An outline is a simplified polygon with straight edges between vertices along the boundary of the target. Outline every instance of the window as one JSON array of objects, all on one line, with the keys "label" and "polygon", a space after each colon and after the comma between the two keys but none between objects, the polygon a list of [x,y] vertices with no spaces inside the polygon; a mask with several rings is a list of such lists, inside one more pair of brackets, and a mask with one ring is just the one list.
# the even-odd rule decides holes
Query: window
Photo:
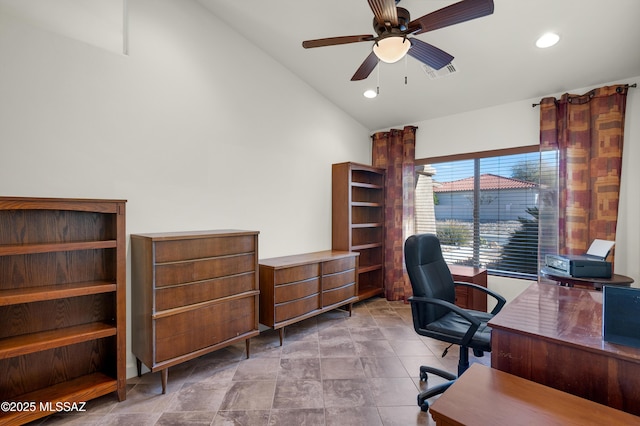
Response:
[{"label": "window", "polygon": [[446,262],[486,268],[491,274],[537,279],[539,261],[538,232],[541,196],[548,193],[543,190],[551,179],[546,175],[556,161],[553,153],[540,153],[538,146],[416,161],[416,233],[435,233],[440,239]]}]

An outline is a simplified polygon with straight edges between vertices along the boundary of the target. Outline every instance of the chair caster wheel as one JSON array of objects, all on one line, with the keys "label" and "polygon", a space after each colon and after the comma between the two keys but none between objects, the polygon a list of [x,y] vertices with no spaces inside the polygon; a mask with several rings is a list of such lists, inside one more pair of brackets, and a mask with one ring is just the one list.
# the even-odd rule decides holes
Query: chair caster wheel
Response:
[{"label": "chair caster wheel", "polygon": [[429,404],[427,400],[422,398],[421,395],[418,395],[417,400],[417,405],[420,406],[421,411],[426,412],[427,412],[429,408]]},{"label": "chair caster wheel", "polygon": [[420,370],[420,374],[419,376],[421,381],[426,381],[428,380],[427,371],[421,367]]},{"label": "chair caster wheel", "polygon": [[473,352],[474,356],[479,357],[483,357],[484,355],[484,351],[476,349],[473,349]]}]

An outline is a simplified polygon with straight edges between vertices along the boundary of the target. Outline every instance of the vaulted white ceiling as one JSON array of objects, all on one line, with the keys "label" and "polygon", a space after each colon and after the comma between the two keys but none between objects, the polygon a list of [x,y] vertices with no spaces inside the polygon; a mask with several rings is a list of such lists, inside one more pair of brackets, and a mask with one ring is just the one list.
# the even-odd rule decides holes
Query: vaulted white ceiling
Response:
[{"label": "vaulted white ceiling", "polygon": [[[366,0],[198,0],[219,18],[368,128],[375,130],[514,101],[545,96],[640,75],[640,0],[495,0],[495,11],[492,15],[416,36],[453,55],[456,72],[437,79],[430,79],[418,61],[411,57],[394,64],[380,64],[365,81],[351,82],[350,78],[371,51],[372,42],[307,49],[301,47],[302,40],[348,35],[374,34],[372,26],[373,15]],[[398,5],[409,10],[413,19],[454,3],[450,0],[402,0]],[[535,39],[547,30],[557,32],[561,38],[559,45],[544,50],[535,47]],[[378,87],[381,94],[375,99],[364,98],[363,91]]]}]

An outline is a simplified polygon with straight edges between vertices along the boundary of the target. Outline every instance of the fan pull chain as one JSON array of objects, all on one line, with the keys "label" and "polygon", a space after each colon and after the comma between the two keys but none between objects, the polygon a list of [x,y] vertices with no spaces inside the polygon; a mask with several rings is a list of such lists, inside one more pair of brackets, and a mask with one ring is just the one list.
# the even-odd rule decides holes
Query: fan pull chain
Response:
[{"label": "fan pull chain", "polygon": [[408,62],[407,57],[409,55],[405,55],[404,57],[405,67],[405,73],[404,82],[406,86],[407,84],[407,80],[408,82],[407,75]]},{"label": "fan pull chain", "polygon": [[377,71],[377,86],[376,91],[378,96],[380,93],[380,65],[380,60],[378,60]]}]

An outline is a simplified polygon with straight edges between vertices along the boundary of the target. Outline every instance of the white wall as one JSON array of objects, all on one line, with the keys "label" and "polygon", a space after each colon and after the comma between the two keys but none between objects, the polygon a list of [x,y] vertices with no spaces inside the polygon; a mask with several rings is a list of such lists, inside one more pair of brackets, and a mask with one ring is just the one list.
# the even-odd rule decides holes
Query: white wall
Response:
[{"label": "white wall", "polygon": [[[371,143],[367,130],[260,51],[234,33],[199,4],[191,1],[141,0],[130,2],[130,56],[125,56],[46,31],[0,12],[0,195],[127,199],[127,233],[236,228],[260,231],[259,256],[263,258],[331,248],[331,163],[346,161],[370,162]],[[128,377],[135,374],[135,359],[128,353]]]},{"label": "white wall", "polygon": [[[533,108],[531,104],[540,102],[540,98],[527,100],[416,123],[418,130],[416,134],[416,158],[423,158],[539,144],[539,108]],[[640,88],[631,88],[628,93],[625,126],[621,189],[616,244],[615,272],[632,277],[635,281],[634,286],[640,287],[640,222],[637,217],[640,210],[640,191],[637,184],[640,180],[640,169],[636,166],[640,161]],[[511,300],[527,287],[531,281],[489,276],[489,286]],[[580,94],[588,92],[592,88],[621,83],[640,83],[640,76],[623,81],[604,83],[593,87],[571,90],[570,93]],[[550,94],[547,96],[558,96],[561,94]]]}]

